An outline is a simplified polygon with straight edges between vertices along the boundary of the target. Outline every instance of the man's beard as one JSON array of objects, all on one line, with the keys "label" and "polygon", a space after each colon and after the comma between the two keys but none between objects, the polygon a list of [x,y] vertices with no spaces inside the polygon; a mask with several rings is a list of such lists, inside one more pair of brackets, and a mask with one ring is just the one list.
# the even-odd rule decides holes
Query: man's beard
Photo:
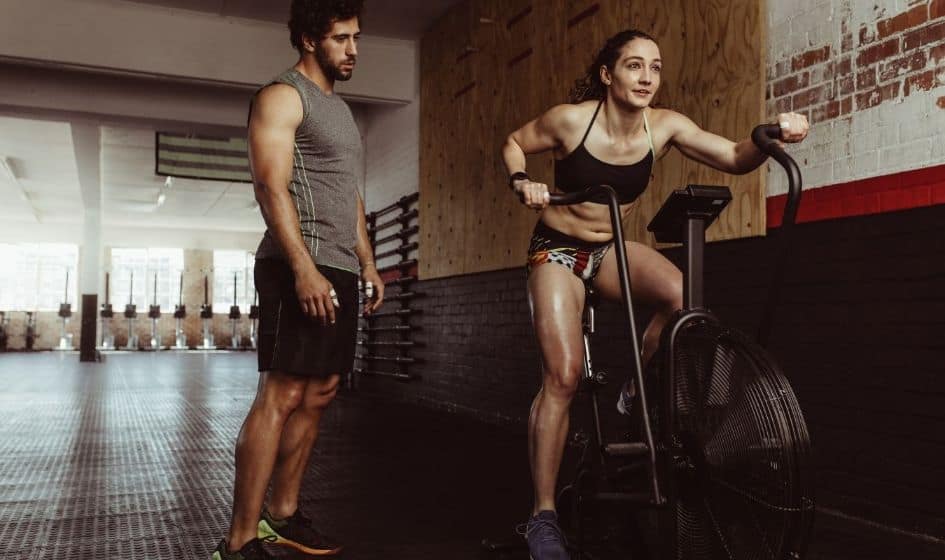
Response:
[{"label": "man's beard", "polygon": [[[315,53],[317,62],[325,75],[330,79],[334,81],[346,81],[352,78],[353,71],[349,71],[346,73],[336,66],[332,64],[326,52],[321,47],[321,45],[316,45]],[[352,58],[350,62],[354,62]],[[347,58],[345,62],[349,61]]]}]

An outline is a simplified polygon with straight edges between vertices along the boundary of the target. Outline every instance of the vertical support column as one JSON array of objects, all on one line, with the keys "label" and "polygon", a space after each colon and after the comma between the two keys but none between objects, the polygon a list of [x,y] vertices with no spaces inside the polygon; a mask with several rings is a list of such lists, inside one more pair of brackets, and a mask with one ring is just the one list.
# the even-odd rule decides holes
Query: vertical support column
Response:
[{"label": "vertical support column", "polygon": [[188,306],[186,317],[183,323],[187,344],[191,347],[199,346],[202,342],[202,325],[199,310],[204,301],[204,276],[212,268],[213,256],[212,250],[200,249],[184,249],[183,287],[182,291],[183,303]]},{"label": "vertical support column", "polygon": [[79,338],[80,362],[91,362],[96,361],[96,345],[98,338],[97,328],[98,294],[103,258],[101,216],[99,211],[86,209],[85,218],[79,280],[80,304],[80,334]]},{"label": "vertical support column", "polygon": [[78,281],[81,303],[80,314],[80,362],[96,361],[98,294],[100,287],[103,258],[102,225],[101,147],[101,132],[98,125],[83,123],[71,123],[73,146],[76,158],[78,175],[84,208],[84,218],[83,237],[81,249],[81,265]]}]

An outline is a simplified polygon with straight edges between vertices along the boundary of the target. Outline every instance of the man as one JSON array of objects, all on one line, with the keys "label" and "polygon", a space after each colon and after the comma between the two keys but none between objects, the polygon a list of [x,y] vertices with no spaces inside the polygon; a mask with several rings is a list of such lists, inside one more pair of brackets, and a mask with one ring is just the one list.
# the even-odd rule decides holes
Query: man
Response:
[{"label": "man", "polygon": [[[362,0],[293,0],[289,25],[292,45],[300,52],[299,62],[257,93],[250,107],[249,150],[256,197],[268,228],[256,254],[255,281],[260,297],[259,383],[256,396],[238,437],[233,511],[229,533],[213,553],[212,560],[251,560],[272,558],[261,544],[267,542],[288,546],[310,555],[331,555],[340,552],[342,545],[321,534],[297,507],[303,473],[317,437],[320,417],[336,393],[340,375],[352,368],[358,313],[358,275],[375,286],[375,295],[365,306],[364,313],[374,312],[383,301],[383,285],[374,264],[359,187],[363,151],[360,137],[348,105],[333,92],[334,82],[350,79],[356,61]],[[267,508],[262,507],[269,481],[273,486]]]}]

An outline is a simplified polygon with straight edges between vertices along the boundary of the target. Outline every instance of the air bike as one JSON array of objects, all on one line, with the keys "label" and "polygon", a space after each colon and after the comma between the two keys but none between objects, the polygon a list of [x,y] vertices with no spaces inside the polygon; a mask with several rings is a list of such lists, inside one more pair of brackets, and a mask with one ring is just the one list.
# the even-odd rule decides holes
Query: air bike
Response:
[{"label": "air bike", "polygon": [[[724,325],[705,305],[703,298],[703,264],[706,230],[732,198],[728,187],[692,185],[672,193],[648,226],[658,241],[684,244],[684,305],[662,331],[660,346],[643,375],[618,203],[613,189],[605,184],[574,193],[551,195],[551,205],[573,204],[608,197],[623,305],[630,328],[630,355],[636,388],[631,417],[633,437],[609,444],[603,440],[597,392],[606,382],[606,374],[595,370],[591,360],[589,339],[594,329],[595,294],[589,292],[584,314],[585,362],[584,388],[590,395],[593,433],[583,438],[584,452],[573,481],[558,493],[558,506],[576,558],[595,558],[588,535],[595,532],[587,512],[607,504],[655,511],[656,547],[647,551],[652,558],[679,560],[799,560],[805,556],[814,514],[808,431],[792,388],[772,357],[765,350],[780,292],[789,245],[802,188],[799,167],[775,139],[781,137],[778,125],[760,125],[751,134],[756,146],[783,166],[789,177],[789,195],[774,254],[775,261],[757,341]],[[483,542],[484,547],[496,551],[506,547]]]}]

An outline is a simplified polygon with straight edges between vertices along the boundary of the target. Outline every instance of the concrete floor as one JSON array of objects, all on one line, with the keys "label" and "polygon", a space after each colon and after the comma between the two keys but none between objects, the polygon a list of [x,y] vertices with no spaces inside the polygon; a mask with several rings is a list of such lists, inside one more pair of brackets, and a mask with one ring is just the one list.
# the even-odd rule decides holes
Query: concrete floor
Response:
[{"label": "concrete floor", "polygon": [[[101,364],[79,364],[77,353],[0,354],[0,554],[0,560],[48,559],[207,558],[227,527],[230,512],[234,441],[256,388],[254,353],[112,354]],[[483,536],[508,537],[530,508],[530,494],[523,434],[458,417],[346,391],[329,410],[303,486],[302,503],[324,530],[346,543],[345,559],[481,559],[479,541]],[[823,513],[819,515],[809,558],[826,560],[907,558],[914,560],[945,558],[945,545]],[[629,558],[616,547],[598,552],[600,558]],[[518,551],[503,558],[526,558]]]}]

